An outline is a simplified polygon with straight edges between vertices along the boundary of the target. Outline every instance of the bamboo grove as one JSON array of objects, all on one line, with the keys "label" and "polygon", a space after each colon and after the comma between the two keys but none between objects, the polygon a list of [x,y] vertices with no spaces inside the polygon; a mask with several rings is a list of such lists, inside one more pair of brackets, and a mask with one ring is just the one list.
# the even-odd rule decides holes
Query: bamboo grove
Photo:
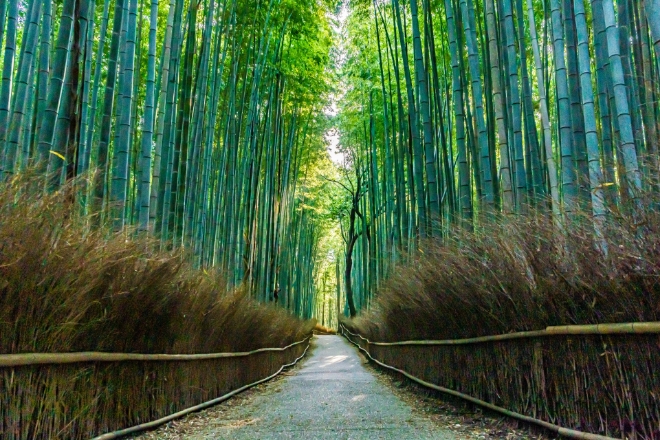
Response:
[{"label": "bamboo grove", "polygon": [[347,254],[342,275],[337,267],[337,280],[345,284],[350,315],[364,306],[404,249],[414,249],[417,241],[433,235],[444,235],[454,227],[473,228],[484,219],[502,214],[534,214],[551,216],[560,230],[570,224],[578,212],[591,214],[596,245],[607,253],[607,241],[602,232],[610,213],[642,210],[641,195],[657,192],[660,181],[658,158],[660,119],[660,0],[354,0],[345,24],[343,83],[346,90],[336,122],[348,159],[346,178],[355,186],[353,216],[343,215]]},{"label": "bamboo grove", "polygon": [[303,317],[311,316],[314,298],[314,262],[318,239],[314,212],[307,208],[305,177],[309,166],[325,154],[319,110],[328,86],[325,73],[332,39],[326,17],[327,5],[320,2],[298,2],[290,0],[171,0],[167,2],[136,0],[0,0],[0,42],[3,48],[0,90],[0,171],[3,182],[29,169],[43,177],[35,191],[55,191],[72,178],[76,183],[75,206],[92,216],[94,224],[109,224],[116,230],[149,231],[161,240],[163,249],[185,248],[200,268],[219,267],[229,274],[231,285],[244,284],[262,300],[276,301]]}]

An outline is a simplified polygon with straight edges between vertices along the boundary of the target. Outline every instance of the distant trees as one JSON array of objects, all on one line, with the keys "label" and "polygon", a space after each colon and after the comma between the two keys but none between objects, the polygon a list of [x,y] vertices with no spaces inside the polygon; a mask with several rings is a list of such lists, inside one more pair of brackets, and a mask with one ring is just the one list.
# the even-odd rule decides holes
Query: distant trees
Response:
[{"label": "distant trees", "polygon": [[[369,193],[369,187],[365,179],[369,174],[353,151],[347,150],[346,155],[346,163],[340,167],[344,178],[340,181],[331,181],[338,186],[346,203],[340,205],[336,214],[340,224],[342,241],[345,247],[344,262],[344,284],[346,296],[346,303],[351,317],[355,317],[358,309],[356,305],[353,284],[354,255],[356,254],[355,249],[359,247],[359,240],[371,242],[370,225],[362,210],[366,203],[364,199]],[[365,275],[364,269],[357,275]],[[358,256],[365,254],[361,252]]]}]

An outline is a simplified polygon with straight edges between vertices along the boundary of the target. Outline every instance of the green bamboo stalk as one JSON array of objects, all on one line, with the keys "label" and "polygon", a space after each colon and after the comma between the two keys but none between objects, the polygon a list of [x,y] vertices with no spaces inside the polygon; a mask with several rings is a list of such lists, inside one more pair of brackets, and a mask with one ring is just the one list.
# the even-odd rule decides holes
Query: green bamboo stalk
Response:
[{"label": "green bamboo stalk", "polygon": [[64,0],[57,38],[55,44],[55,52],[53,58],[53,66],[51,71],[45,111],[41,128],[39,133],[38,158],[47,158],[48,163],[44,162],[38,162],[38,169],[44,170],[47,166],[51,178],[55,182],[64,165],[64,156],[59,156],[55,154],[50,154],[55,134],[55,126],[63,90],[65,73],[68,69],[69,56],[71,49],[71,36],[73,29],[73,24],[75,4],[75,0]]},{"label": "green bamboo stalk", "polygon": [[[604,178],[605,183],[614,183],[615,179],[613,145],[613,132],[612,127],[613,123],[611,115],[610,98],[612,89],[609,72],[609,64],[606,32],[605,28],[602,4],[601,0],[591,0],[593,20],[592,20],[594,31],[594,47],[596,58],[597,72],[598,100],[600,123]],[[616,203],[616,187],[610,184],[605,190],[606,200],[610,203]]]},{"label": "green bamboo stalk", "polygon": [[[91,140],[87,134],[93,132],[94,115],[94,110],[90,111],[90,107],[95,109],[95,105],[91,101],[92,97],[91,86],[93,45],[94,41],[96,1],[92,1],[90,5],[89,24],[86,34],[86,41],[84,53],[84,76],[82,90],[82,99],[80,117],[80,131],[78,140],[79,144],[79,155],[77,158],[77,174],[80,175],[86,172],[89,168],[91,160]],[[106,26],[103,30],[103,37],[99,43],[102,47],[105,36],[105,30],[107,27],[107,10],[104,6],[102,26]],[[87,192],[85,187],[82,191],[83,195],[82,204],[86,207]],[[97,64],[99,64],[100,58],[97,58]],[[99,89],[95,86],[95,93]]]},{"label": "green bamboo stalk", "polygon": [[598,244],[602,252],[607,253],[607,244],[604,234],[604,226],[606,214],[603,186],[603,179],[600,162],[599,140],[597,130],[593,89],[592,84],[589,45],[589,37],[583,0],[575,0],[574,7],[578,55],[578,66],[580,73],[581,96],[587,147],[592,208],[594,223],[594,227]]},{"label": "green bamboo stalk", "polygon": [[25,129],[24,125],[30,124],[31,120],[24,121],[24,116],[28,110],[27,106],[28,96],[27,96],[30,91],[30,81],[34,67],[34,57],[36,53],[38,45],[38,26],[41,14],[41,0],[31,0],[29,6],[27,14],[27,22],[23,34],[23,43],[18,68],[16,88],[14,95],[14,107],[11,116],[7,135],[7,140],[4,150],[5,155],[3,169],[5,180],[15,173],[14,172],[16,166],[17,154],[21,132]]},{"label": "green bamboo stalk", "polygon": [[[98,41],[98,47],[95,59],[94,84],[92,94],[88,118],[86,125],[87,131],[81,131],[81,135],[86,137],[85,143],[88,147],[89,154],[81,162],[81,172],[84,172],[89,166],[91,162],[91,148],[96,125],[97,107],[98,95],[101,82],[101,74],[102,68],[103,52],[105,45],[109,16],[110,0],[104,0],[104,7],[102,15],[102,21]],[[100,155],[97,159],[99,165],[102,159]],[[91,50],[87,55],[91,58]]]},{"label": "green bamboo stalk", "polygon": [[120,116],[118,123],[118,135],[117,142],[114,146],[113,157],[113,171],[110,198],[112,205],[114,229],[120,230],[125,226],[126,218],[127,188],[130,144],[132,107],[134,103],[133,88],[135,57],[135,50],[137,23],[137,0],[130,0],[128,11],[128,26],[126,30],[126,41],[125,54],[122,65],[123,75],[120,82],[121,103]]},{"label": "green bamboo stalk", "polygon": [[417,88],[419,91],[419,105],[423,129],[423,137],[425,161],[426,181],[426,190],[428,193],[429,209],[432,216],[437,217],[440,215],[440,209],[437,185],[437,173],[435,155],[435,147],[433,141],[433,132],[431,124],[430,109],[429,87],[427,77],[428,77],[422,54],[421,36],[420,32],[418,14],[417,0],[410,0],[411,10],[411,18],[413,34],[413,47],[415,66],[415,72]]},{"label": "green bamboo stalk", "polygon": [[483,102],[483,96],[476,31],[472,26],[472,21],[470,18],[470,10],[473,15],[473,5],[472,1],[461,0],[460,5],[462,18],[466,39],[468,51],[468,58],[472,88],[473,99],[475,108],[475,114],[478,136],[478,142],[480,153],[483,191],[485,206],[487,210],[493,210],[495,199],[492,179],[490,149],[488,141],[488,136],[484,113]]},{"label": "green bamboo stalk", "polygon": [[167,148],[164,149],[163,139],[165,127],[165,119],[168,108],[167,99],[171,58],[171,52],[174,21],[176,5],[176,0],[170,0],[164,40],[164,48],[162,54],[159,73],[160,80],[158,85],[159,89],[158,106],[158,114],[155,131],[156,130],[153,167],[151,183],[149,218],[150,228],[153,232],[158,232],[156,225],[158,219],[160,219],[159,213],[162,212],[162,192],[161,176],[164,169],[163,164],[167,164]]},{"label": "green bamboo stalk", "polygon": [[625,167],[625,177],[629,186],[628,190],[632,200],[637,202],[642,183],[637,156],[627,92],[620,52],[620,36],[616,25],[614,9],[612,0],[603,0],[602,5],[607,36],[608,52],[610,63],[610,71],[616,108],[616,115],[620,132],[620,147],[622,151],[622,161]]},{"label": "green bamboo stalk", "polygon": [[560,199],[557,167],[554,159],[554,155],[552,145],[552,132],[548,108],[548,99],[545,86],[543,67],[540,53],[532,0],[527,0],[527,5],[528,19],[536,68],[538,94],[539,94],[540,107],[543,129],[543,141],[545,153],[545,157],[549,180],[552,205],[552,210],[555,221],[559,221],[561,217]]},{"label": "green bamboo stalk", "polygon": [[564,55],[563,25],[562,25],[559,0],[550,0],[551,12],[553,47],[553,56],[555,68],[556,95],[559,124],[559,140],[561,159],[561,175],[564,210],[569,216],[576,210],[577,188],[573,152],[570,105],[568,86],[568,80]]},{"label": "green bamboo stalk", "polygon": [[413,159],[413,164],[409,165],[412,169],[414,180],[415,199],[417,210],[417,225],[420,237],[426,236],[426,203],[425,190],[423,180],[423,152],[419,135],[417,108],[413,85],[410,70],[410,64],[408,58],[407,44],[404,35],[404,29],[401,18],[400,6],[398,0],[392,0],[392,6],[394,10],[398,32],[400,46],[408,99],[408,109],[412,141]]},{"label": "green bamboo stalk", "polygon": [[653,47],[654,47],[657,67],[656,68],[656,72],[660,72],[660,0],[645,0],[646,12],[646,17],[651,34]]},{"label": "green bamboo stalk", "polygon": [[7,33],[3,61],[2,80],[0,85],[0,165],[3,168],[0,177],[0,181],[4,181],[11,175],[4,171],[7,152],[5,146],[7,135],[10,110],[10,102],[14,65],[14,60],[16,49],[16,24],[18,12],[18,0],[9,0],[7,23]]},{"label": "green bamboo stalk", "polygon": [[451,58],[452,72],[453,96],[456,133],[456,142],[458,153],[457,157],[459,178],[459,205],[462,218],[469,224],[472,219],[472,200],[470,184],[470,174],[467,158],[464,109],[463,98],[463,88],[461,80],[459,58],[457,44],[457,33],[453,8],[450,0],[445,0],[445,8],[447,20],[447,25]]},{"label": "green bamboo stalk", "polygon": [[98,146],[97,165],[98,169],[94,179],[94,197],[92,207],[93,212],[99,215],[103,213],[103,206],[107,191],[107,186],[108,148],[110,139],[111,121],[114,106],[115,88],[116,82],[120,35],[122,29],[124,2],[126,0],[117,0],[115,5],[112,36],[109,57],[107,67],[107,71],[102,118],[99,137]]},{"label": "green bamboo stalk", "polygon": [[503,0],[502,4],[504,24],[504,30],[506,34],[506,59],[508,70],[509,88],[508,93],[512,118],[511,127],[513,135],[512,140],[515,163],[515,172],[514,172],[516,188],[516,207],[520,212],[524,212],[528,202],[527,193],[528,187],[526,174],[523,148],[522,129],[522,112],[519,87],[518,70],[518,64],[516,54],[514,33],[513,12],[511,4],[511,0]]},{"label": "green bamboo stalk", "polygon": [[513,212],[515,208],[514,196],[511,175],[511,168],[509,154],[509,141],[506,127],[503,91],[500,75],[500,62],[498,53],[497,30],[493,0],[485,0],[485,7],[488,38],[489,54],[489,58],[491,69],[491,76],[494,108],[495,112],[495,124],[497,128],[497,134],[500,157],[500,186],[502,190],[502,209],[506,212]]},{"label": "green bamboo stalk", "polygon": [[590,198],[588,188],[589,169],[588,165],[584,121],[580,99],[581,92],[576,48],[577,44],[575,34],[575,23],[573,9],[572,5],[574,1],[570,0],[561,0],[566,67],[567,67],[571,121],[570,120],[572,134],[573,152],[573,157],[576,164],[576,183],[578,186],[578,194],[581,203],[588,205]]},{"label": "green bamboo stalk", "polygon": [[47,155],[39,156],[45,152],[41,152],[36,148],[37,134],[41,132],[41,127],[47,103],[48,81],[50,66],[50,45],[52,22],[52,4],[50,0],[44,0],[43,7],[43,17],[41,25],[41,29],[39,55],[37,83],[37,100],[34,121],[34,129],[31,142],[34,149],[35,161],[38,163],[44,163],[47,159]]},{"label": "green bamboo stalk", "polygon": [[147,231],[149,228],[150,204],[151,200],[150,185],[151,181],[151,164],[153,137],[155,102],[155,90],[156,48],[158,5],[158,0],[151,0],[149,24],[150,24],[149,34],[146,91],[144,117],[142,131],[140,168],[139,227],[141,231]]}]

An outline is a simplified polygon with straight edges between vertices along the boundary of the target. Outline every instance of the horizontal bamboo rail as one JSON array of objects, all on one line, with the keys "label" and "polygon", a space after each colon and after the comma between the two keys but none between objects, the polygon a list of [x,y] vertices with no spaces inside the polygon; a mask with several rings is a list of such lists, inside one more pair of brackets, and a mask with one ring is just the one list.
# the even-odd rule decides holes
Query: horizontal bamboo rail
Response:
[{"label": "horizontal bamboo rail", "polygon": [[36,353],[8,354],[0,355],[0,368],[35,365],[56,365],[87,362],[124,362],[128,361],[155,362],[192,361],[211,360],[225,358],[245,357],[259,353],[270,352],[280,352],[285,351],[292,347],[308,341],[310,337],[282,348],[264,348],[248,352],[197,354],[145,354],[90,352],[64,353]]},{"label": "horizontal bamboo rail", "polygon": [[632,323],[610,324],[551,326],[548,327],[544,330],[519,332],[515,333],[496,335],[462,339],[446,340],[430,340],[410,341],[392,342],[388,343],[384,342],[373,342],[357,334],[351,333],[346,327],[342,325],[345,331],[354,336],[359,337],[370,345],[385,346],[439,345],[462,345],[518,339],[566,335],[602,335],[625,334],[660,334],[660,322],[647,322],[643,323]]},{"label": "horizontal bamboo rail", "polygon": [[[484,401],[459,392],[430,383],[412,375],[405,371],[385,364],[372,357],[370,352],[348,338],[346,339],[367,355],[369,359],[382,367],[396,372],[421,385],[465,400],[512,418],[537,425],[563,436],[576,439],[587,440],[618,440],[614,438],[569,429],[563,427],[502,408]],[[341,329],[354,336],[358,336],[366,341],[366,339],[349,331],[342,325],[339,325]],[[395,345],[393,344],[378,344],[381,345]],[[589,335],[595,333],[585,333]],[[534,332],[525,332],[528,333],[536,333]]]},{"label": "horizontal bamboo rail", "polygon": [[[136,433],[153,429],[163,425],[169,422],[183,417],[194,412],[200,411],[216,405],[246,390],[262,383],[264,383],[276,377],[285,369],[293,366],[305,356],[309,348],[309,343],[301,356],[295,359],[292,363],[284,365],[275,373],[265,378],[237,389],[220,397],[186,409],[162,418],[149,422],[124,429],[104,434],[91,440],[112,440]],[[300,342],[291,345],[285,348],[289,348],[309,340],[312,338],[308,338]]]}]

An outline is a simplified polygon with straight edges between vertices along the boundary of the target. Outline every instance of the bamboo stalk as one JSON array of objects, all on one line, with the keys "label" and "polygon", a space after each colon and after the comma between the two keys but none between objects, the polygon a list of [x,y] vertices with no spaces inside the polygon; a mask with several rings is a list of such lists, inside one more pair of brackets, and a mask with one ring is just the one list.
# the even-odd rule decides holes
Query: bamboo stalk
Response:
[{"label": "bamboo stalk", "polygon": [[[265,378],[251,384],[246,385],[220,397],[209,401],[186,409],[162,418],[149,422],[121,430],[108,433],[102,435],[94,438],[91,440],[108,440],[120,438],[135,433],[152,429],[189,414],[195,412],[205,409],[218,404],[248,389],[272,379],[281,373],[286,368],[294,366],[300,360],[305,356],[309,348],[309,342],[302,355],[294,360],[292,363],[281,366],[277,372]],[[306,340],[290,345],[288,348],[309,340],[312,337],[308,337]]]},{"label": "bamboo stalk", "polygon": [[581,335],[594,334],[606,335],[609,334],[651,334],[660,333],[660,322],[647,322],[643,323],[631,323],[609,324],[584,325],[547,327],[546,332],[550,334]]},{"label": "bamboo stalk", "polygon": [[[565,437],[586,440],[615,440],[615,438],[588,433],[583,432],[566,428],[541,420],[508,410],[462,393],[427,382],[412,375],[403,370],[385,364],[372,357],[368,350],[364,349],[358,344],[347,338],[353,344],[368,356],[370,360],[382,367],[399,373],[411,380],[423,386],[460,398],[510,417],[529,423],[535,424]],[[348,333],[354,335],[342,325],[341,327]],[[420,341],[424,343],[429,341]],[[381,346],[386,344],[377,344]]]},{"label": "bamboo stalk", "polygon": [[87,362],[97,362],[154,361],[166,362],[181,361],[192,361],[211,360],[225,358],[230,358],[245,357],[259,353],[270,352],[282,352],[308,341],[312,337],[310,336],[303,340],[282,348],[264,348],[248,352],[222,353],[200,354],[144,354],[122,353],[85,352],[75,353],[30,353],[20,354],[0,355],[0,368],[36,365],[56,365]]},{"label": "bamboo stalk", "polygon": [[572,335],[601,335],[624,334],[660,334],[660,322],[646,322],[644,323],[631,323],[609,324],[554,326],[548,327],[544,330],[519,332],[507,334],[462,339],[448,340],[436,340],[406,341],[386,343],[382,342],[373,342],[357,334],[352,333],[342,325],[345,331],[354,336],[358,336],[370,345],[385,346],[456,345],[465,345],[478,343],[551,336]]}]

